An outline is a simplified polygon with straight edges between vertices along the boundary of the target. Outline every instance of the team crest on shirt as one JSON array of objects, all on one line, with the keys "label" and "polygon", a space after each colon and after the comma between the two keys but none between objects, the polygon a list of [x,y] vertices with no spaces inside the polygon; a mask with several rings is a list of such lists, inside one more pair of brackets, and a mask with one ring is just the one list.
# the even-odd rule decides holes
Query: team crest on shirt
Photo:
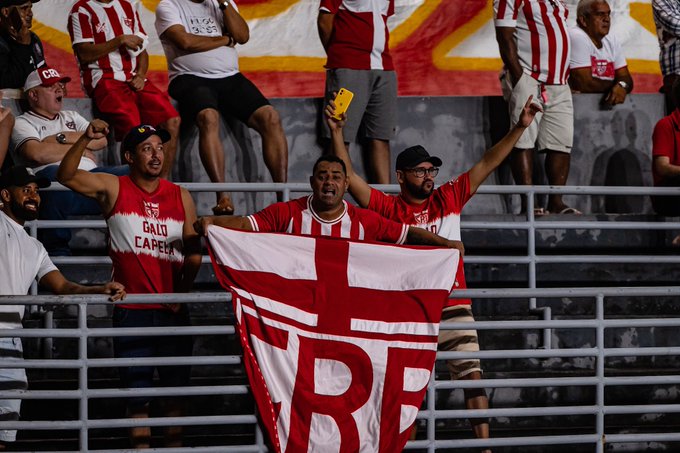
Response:
[{"label": "team crest on shirt", "polygon": [[96,25],[96,32],[98,33],[102,33],[106,31],[108,27],[106,22],[101,22],[97,24]]},{"label": "team crest on shirt", "polygon": [[133,22],[131,18],[127,18],[127,17],[123,19],[124,24],[129,28],[132,29]]},{"label": "team crest on shirt", "polygon": [[425,210],[419,213],[414,213],[414,217],[416,224],[424,224],[428,223],[429,219],[428,210]]},{"label": "team crest on shirt", "polygon": [[75,131],[76,130],[76,126],[74,121],[69,121],[65,123],[66,128],[70,129]]},{"label": "team crest on shirt", "polygon": [[159,214],[159,203],[158,203],[143,201],[145,215],[148,217],[158,218]]}]

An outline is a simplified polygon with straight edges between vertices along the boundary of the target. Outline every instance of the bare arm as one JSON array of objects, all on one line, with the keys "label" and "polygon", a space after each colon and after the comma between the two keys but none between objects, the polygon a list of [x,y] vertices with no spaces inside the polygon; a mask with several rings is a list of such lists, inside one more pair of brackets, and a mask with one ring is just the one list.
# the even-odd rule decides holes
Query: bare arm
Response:
[{"label": "bare arm", "polygon": [[136,72],[128,82],[129,85],[133,90],[138,91],[142,90],[144,88],[146,81],[146,74],[148,70],[149,60],[148,54],[146,50],[138,54],[137,61],[137,65]]},{"label": "bare arm", "polygon": [[89,64],[105,56],[123,46],[132,49],[139,49],[143,44],[143,39],[136,35],[119,35],[112,39],[103,43],[97,44],[90,42],[77,43],[72,47],[76,56],[81,64]]},{"label": "bare arm", "polygon": [[62,160],[57,173],[57,179],[60,183],[81,194],[97,200],[105,214],[110,212],[117,198],[119,188],[117,176],[104,173],[93,173],[78,169],[78,164],[90,140],[102,138],[108,134],[108,124],[96,119],[91,122],[86,131],[68,151]]},{"label": "bare arm", "polygon": [[209,225],[214,225],[226,228],[229,228],[247,231],[252,231],[252,226],[247,217],[241,216],[203,216],[198,218],[194,225],[195,231],[200,235],[207,236],[207,230]]},{"label": "bare arm", "polygon": [[523,71],[519,61],[516,42],[514,37],[515,27],[496,27],[496,37],[499,47],[501,58],[511,77],[513,87],[521,77]]},{"label": "bare arm", "polygon": [[249,28],[247,23],[234,7],[227,1],[223,2],[226,6],[223,11],[224,32],[235,40],[235,43],[244,44],[249,41]]},{"label": "bare arm", "polygon": [[350,157],[343,136],[342,130],[346,122],[344,113],[341,120],[337,120],[333,118],[335,103],[331,100],[325,110],[326,119],[331,133],[331,153],[343,160],[346,167],[350,185],[349,191],[359,206],[366,208],[369,204],[371,192],[371,188],[363,178],[354,172]]},{"label": "bare arm", "polygon": [[654,156],[653,160],[653,164],[654,172],[660,176],[664,178],[671,178],[680,176],[680,166],[674,165],[670,163],[669,157],[665,156]]},{"label": "bare arm", "polygon": [[590,67],[571,69],[569,77],[569,83],[572,90],[584,93],[606,93],[611,89],[615,82],[611,80],[603,80],[592,76],[592,71]]},{"label": "bare arm", "polygon": [[329,12],[323,11],[319,11],[317,19],[317,23],[318,33],[322,44],[325,50],[328,48],[333,30],[333,23],[335,15]]},{"label": "bare arm", "polygon": [[78,284],[74,282],[67,280],[60,271],[55,270],[45,275],[40,279],[39,283],[47,288],[52,292],[56,294],[109,294],[111,302],[124,299],[126,295],[125,288],[123,285],[117,282],[110,282],[103,285],[87,286]]},{"label": "bare arm", "polygon": [[469,171],[470,189],[471,193],[474,193],[482,183],[504,160],[508,156],[523,133],[533,120],[537,112],[542,111],[540,106],[533,102],[533,96],[530,96],[527,100],[518,121],[508,133],[497,143],[493,147],[486,151],[482,157]]},{"label": "bare arm", "polygon": [[181,280],[177,287],[177,291],[182,292],[188,292],[191,288],[195,278],[200,268],[201,262],[200,237],[195,230],[193,226],[197,220],[196,211],[193,199],[188,190],[182,188],[181,194],[185,213],[185,218],[183,228],[183,237],[184,259],[182,270]]},{"label": "bare arm", "polygon": [[464,248],[462,242],[447,239],[429,231],[418,227],[410,226],[408,230],[406,241],[407,244],[418,245],[427,245],[448,248],[454,248],[460,251],[462,257],[464,254]]},{"label": "bare arm", "polygon": [[[41,141],[37,140],[29,140],[23,143],[17,150],[25,160],[37,165],[47,165],[61,160],[65,155],[69,149],[83,134],[82,132],[64,132],[66,139],[66,143],[59,143],[56,138],[57,134],[46,137]],[[86,146],[85,156],[94,160],[94,156],[90,151],[102,149],[107,145],[107,141],[106,136],[98,139],[90,141]]]},{"label": "bare arm", "polygon": [[[633,80],[629,72],[627,67],[616,69],[614,84],[609,92],[603,101],[605,104],[612,105],[620,104],[624,102],[627,94],[633,90]],[[617,82],[622,81],[628,85],[626,89]]]},{"label": "bare arm", "polygon": [[178,24],[170,27],[163,32],[161,37],[171,42],[174,46],[183,51],[192,53],[209,51],[229,44],[230,40],[230,36],[201,36],[193,34],[187,32],[183,26]]}]

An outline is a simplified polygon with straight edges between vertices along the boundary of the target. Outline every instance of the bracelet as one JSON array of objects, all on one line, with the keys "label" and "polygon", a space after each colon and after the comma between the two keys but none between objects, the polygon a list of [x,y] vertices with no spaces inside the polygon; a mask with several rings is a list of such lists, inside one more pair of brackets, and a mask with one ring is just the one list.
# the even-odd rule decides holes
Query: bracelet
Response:
[{"label": "bracelet", "polygon": [[218,5],[219,9],[223,11],[225,11],[229,4],[229,2],[228,0],[224,2],[219,2]]}]

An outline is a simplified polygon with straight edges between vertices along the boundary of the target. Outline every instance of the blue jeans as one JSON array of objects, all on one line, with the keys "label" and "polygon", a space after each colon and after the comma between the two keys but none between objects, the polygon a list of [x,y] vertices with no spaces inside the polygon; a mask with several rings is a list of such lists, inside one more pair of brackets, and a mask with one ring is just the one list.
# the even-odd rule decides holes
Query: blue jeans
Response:
[{"label": "blue jeans", "polygon": [[[41,192],[40,220],[67,220],[69,216],[88,215],[96,215],[101,214],[101,210],[96,200],[84,196],[72,191],[61,191],[57,192]],[[71,238],[71,230],[63,228],[40,229],[39,238],[51,256],[67,256],[72,254],[68,245]],[[101,172],[121,176],[129,174],[129,168],[126,164],[122,166],[98,167],[90,171],[94,173]],[[59,165],[50,165],[37,172],[37,176],[47,177],[50,181],[56,181],[56,175]]]},{"label": "blue jeans", "polygon": [[[113,340],[115,358],[134,358],[180,356],[192,356],[193,340],[191,336],[170,334],[159,336],[115,336]],[[182,304],[179,312],[175,313],[169,310],[157,309],[130,309],[114,306],[112,321],[114,327],[132,328],[159,327],[190,326],[189,310],[187,304]],[[192,368],[188,365],[148,366],[141,366],[119,367],[119,371],[122,387],[127,388],[149,388],[153,386],[154,370],[158,372],[160,386],[168,387],[180,387],[188,385]],[[140,397],[129,397],[127,403],[128,408],[136,409],[149,403],[151,397]]]}]

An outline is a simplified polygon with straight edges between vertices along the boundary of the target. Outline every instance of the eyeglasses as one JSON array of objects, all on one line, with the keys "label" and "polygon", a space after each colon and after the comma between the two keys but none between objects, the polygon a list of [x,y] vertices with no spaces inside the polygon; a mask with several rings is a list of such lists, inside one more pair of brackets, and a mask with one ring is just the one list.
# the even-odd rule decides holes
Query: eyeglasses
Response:
[{"label": "eyeglasses", "polygon": [[436,177],[439,171],[438,167],[423,168],[425,167],[415,167],[417,168],[405,169],[404,171],[413,173],[417,178],[422,178],[427,174],[432,177]]}]

